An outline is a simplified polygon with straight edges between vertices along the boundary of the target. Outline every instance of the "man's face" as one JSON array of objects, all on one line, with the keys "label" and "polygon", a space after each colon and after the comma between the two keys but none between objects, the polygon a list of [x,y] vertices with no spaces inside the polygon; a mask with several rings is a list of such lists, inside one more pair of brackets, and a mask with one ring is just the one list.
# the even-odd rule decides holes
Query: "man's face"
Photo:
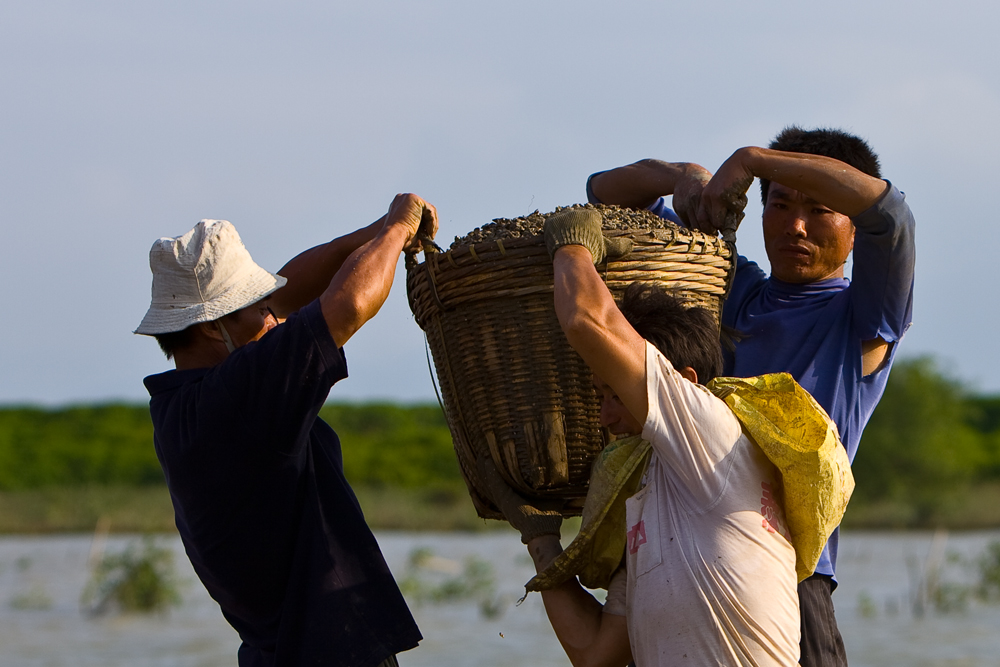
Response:
[{"label": "man's face", "polygon": [[624,406],[612,388],[603,381],[598,375],[593,374],[593,383],[601,405],[600,414],[600,423],[616,436],[640,435],[643,427]]},{"label": "man's face", "polygon": [[221,318],[236,348],[257,340],[279,323],[269,309],[265,301],[261,301],[229,314]]},{"label": "man's face", "polygon": [[844,264],[853,247],[854,227],[849,217],[836,212],[796,190],[771,182],[763,215],[763,231],[766,251],[770,262],[772,276],[785,282],[801,284],[836,277],[842,277]]}]

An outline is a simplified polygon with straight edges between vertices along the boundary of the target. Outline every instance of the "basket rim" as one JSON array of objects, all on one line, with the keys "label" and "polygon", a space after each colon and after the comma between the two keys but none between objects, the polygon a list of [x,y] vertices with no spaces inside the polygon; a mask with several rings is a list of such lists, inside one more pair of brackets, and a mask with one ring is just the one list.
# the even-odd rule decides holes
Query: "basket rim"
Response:
[{"label": "basket rim", "polygon": [[[612,228],[601,229],[604,235],[610,237],[630,236],[634,241],[646,246],[661,246],[668,247],[685,243],[689,246],[687,253],[714,256],[731,261],[736,255],[735,248],[718,236],[713,237],[700,231],[675,225],[667,228],[632,228],[628,229]],[[418,261],[419,251],[410,255],[412,261],[407,268],[408,273],[425,266],[431,257],[436,257],[438,262],[442,260],[455,266],[458,261],[470,256],[477,262],[482,261],[478,255],[497,252],[504,257],[509,250],[518,250],[530,247],[544,247],[543,234],[521,236],[487,240],[474,243],[454,245],[445,250],[440,251],[429,247],[423,248],[423,259]],[[626,257],[611,263],[626,262],[630,260]]]}]

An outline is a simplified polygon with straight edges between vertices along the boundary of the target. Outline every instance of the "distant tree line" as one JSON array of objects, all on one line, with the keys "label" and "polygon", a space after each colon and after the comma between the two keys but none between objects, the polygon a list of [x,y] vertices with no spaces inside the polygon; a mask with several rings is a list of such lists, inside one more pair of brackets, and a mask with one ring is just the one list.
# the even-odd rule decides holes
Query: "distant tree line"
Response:
[{"label": "distant tree line", "polygon": [[[977,395],[942,371],[930,357],[903,359],[895,364],[884,396],[864,434],[854,469],[857,486],[848,515],[857,507],[891,506],[908,508],[901,525],[926,525],[942,514],[942,508],[968,500],[969,489],[994,484],[1000,497],[1000,395]],[[163,476],[152,445],[152,425],[145,405],[110,404],[49,410],[30,407],[0,407],[0,492],[56,486],[93,485],[162,485]],[[374,487],[428,488],[459,490],[463,487],[445,420],[438,405],[373,404],[333,404],[325,406],[320,415],[334,427],[342,439],[345,471],[353,484]]]},{"label": "distant tree line", "polygon": [[[969,493],[974,487],[1000,484],[1000,395],[975,395],[961,383],[947,376],[929,356],[902,360],[894,365],[885,393],[866,429],[853,468],[857,485],[851,506],[890,502],[912,508],[910,524],[927,525],[943,514],[954,514],[955,506],[970,501]],[[971,508],[980,515],[985,508]]]},{"label": "distant tree line", "polygon": [[[111,404],[50,409],[30,407],[0,407],[0,491],[92,484],[143,485],[164,484],[164,477],[153,447],[153,428],[146,405]],[[334,426],[342,441],[345,470],[352,483],[374,486],[449,487],[462,484],[446,421],[437,405],[402,406],[391,404],[329,404],[322,409],[321,417]]]}]

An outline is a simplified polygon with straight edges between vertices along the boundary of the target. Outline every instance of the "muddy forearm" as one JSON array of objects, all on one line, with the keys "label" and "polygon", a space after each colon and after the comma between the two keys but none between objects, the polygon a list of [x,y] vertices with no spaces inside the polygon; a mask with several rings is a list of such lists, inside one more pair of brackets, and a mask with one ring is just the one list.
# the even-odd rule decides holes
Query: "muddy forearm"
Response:
[{"label": "muddy forearm", "polygon": [[635,163],[597,174],[590,181],[591,192],[601,203],[618,205],[633,208],[646,208],[655,202],[659,197],[672,195],[682,179],[691,175],[693,171],[705,171],[700,167],[691,163],[673,163],[652,159],[645,159]]},{"label": "muddy forearm", "polygon": [[799,191],[838,212],[853,217],[868,209],[880,199],[888,189],[888,184],[881,179],[870,176],[839,160],[823,156],[800,153],[792,153],[754,147],[739,149],[735,155],[753,176],[769,180]]},{"label": "muddy forearm", "polygon": [[318,297],[326,290],[334,276],[352,252],[374,238],[383,225],[385,216],[367,226],[329,242],[309,249],[301,253],[288,262],[278,273],[287,279],[287,284],[270,297],[269,304],[279,318],[284,318]]}]

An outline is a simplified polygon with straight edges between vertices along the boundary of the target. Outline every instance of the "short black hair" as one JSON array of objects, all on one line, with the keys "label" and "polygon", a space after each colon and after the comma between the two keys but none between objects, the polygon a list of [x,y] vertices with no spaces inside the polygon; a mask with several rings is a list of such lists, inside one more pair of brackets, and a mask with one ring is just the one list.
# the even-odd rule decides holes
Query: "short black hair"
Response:
[{"label": "short black hair", "polygon": [[618,306],[626,319],[639,335],[652,344],[678,369],[690,367],[697,373],[699,383],[706,383],[721,373],[723,364],[718,325],[709,310],[699,306],[685,306],[690,301],[671,293],[655,283],[635,282],[628,286]]},{"label": "short black hair", "polygon": [[193,334],[193,328],[197,325],[192,325],[180,331],[153,335],[168,360],[172,358],[177,350],[187,347],[191,343]]},{"label": "short black hair", "polygon": [[[819,155],[837,159],[875,178],[881,178],[881,170],[878,156],[865,140],[838,129],[824,128],[805,130],[793,124],[783,129],[770,144],[769,148],[774,150]],[[766,204],[770,184],[770,180],[761,178],[760,182],[762,203]]]}]

